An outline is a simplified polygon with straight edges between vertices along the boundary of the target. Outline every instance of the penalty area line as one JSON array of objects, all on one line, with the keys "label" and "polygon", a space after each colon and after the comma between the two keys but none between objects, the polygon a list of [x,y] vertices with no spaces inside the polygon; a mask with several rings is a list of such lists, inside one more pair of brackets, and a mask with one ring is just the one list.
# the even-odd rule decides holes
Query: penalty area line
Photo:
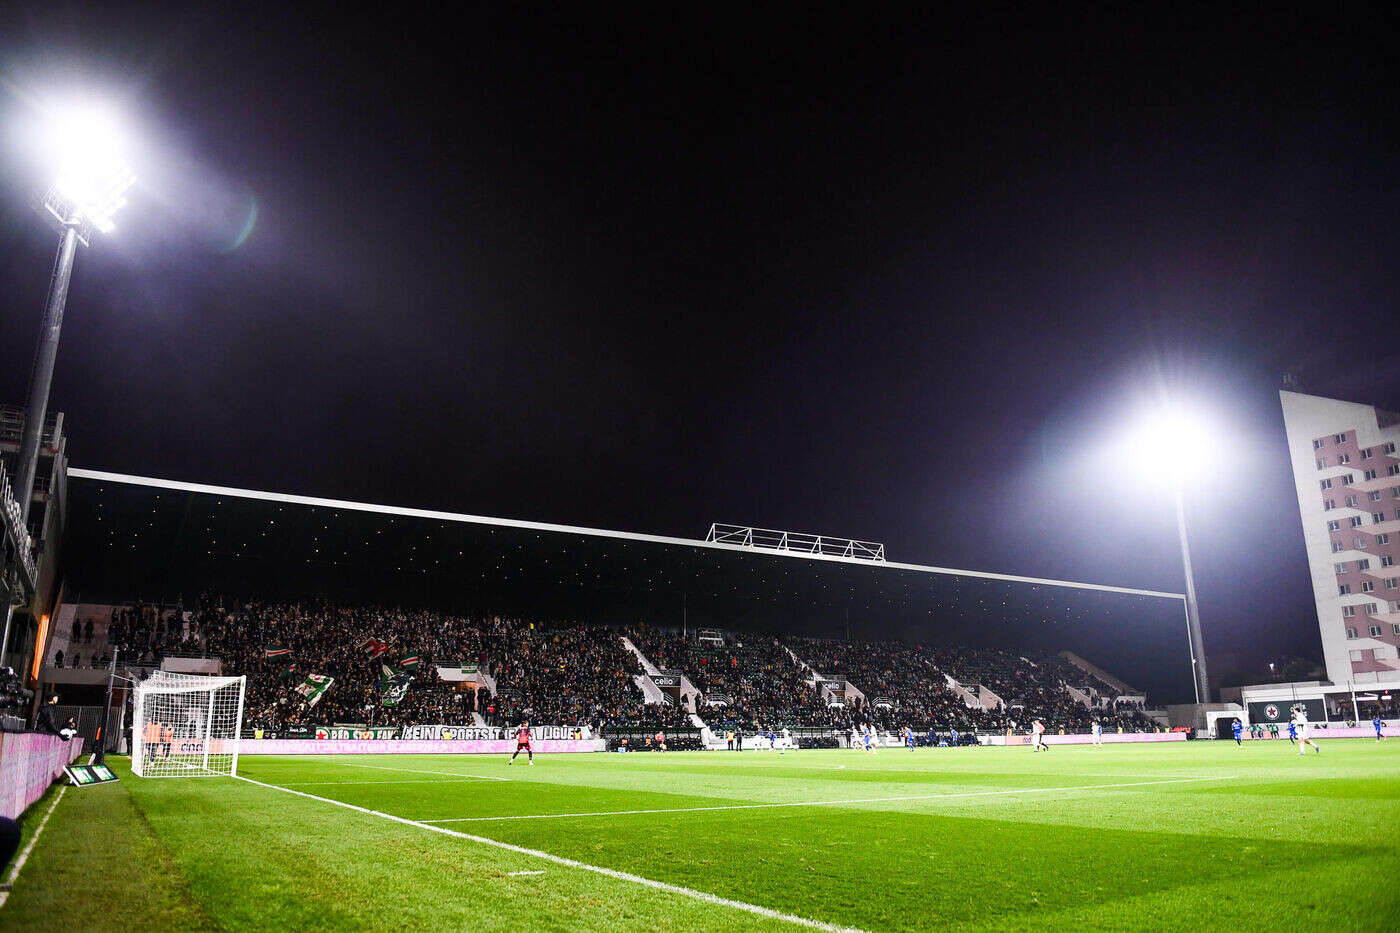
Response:
[{"label": "penalty area line", "polygon": [[540,859],[563,866],[591,872],[618,880],[629,882],[666,893],[677,895],[800,926],[829,931],[860,931],[856,928],[845,927],[786,913],[758,905],[722,897],[718,895],[609,868],[593,865],[550,853],[422,822],[290,788],[235,775],[236,779],[258,786],[302,797],[436,833],[473,842]]},{"label": "penalty area line", "polygon": [[829,800],[716,805],[692,807],[603,811],[548,814],[528,814],[497,816],[433,819],[421,821],[430,824],[456,822],[478,822],[591,817],[619,815],[634,815],[805,807],[832,806],[873,803],[973,798],[1022,794],[1121,788],[1209,781],[1233,780],[1233,775],[1216,778],[1190,778],[1154,781],[1015,789],[946,794],[923,794]]}]

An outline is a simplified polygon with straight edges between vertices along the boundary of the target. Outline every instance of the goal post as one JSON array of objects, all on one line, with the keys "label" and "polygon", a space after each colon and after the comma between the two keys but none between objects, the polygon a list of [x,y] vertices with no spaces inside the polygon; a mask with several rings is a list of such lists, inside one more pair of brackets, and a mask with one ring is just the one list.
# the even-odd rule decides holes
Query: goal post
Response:
[{"label": "goal post", "polygon": [[232,776],[237,774],[238,749],[247,676],[223,677],[157,671],[135,688],[132,736],[132,768],[134,775],[142,777],[205,776]]}]

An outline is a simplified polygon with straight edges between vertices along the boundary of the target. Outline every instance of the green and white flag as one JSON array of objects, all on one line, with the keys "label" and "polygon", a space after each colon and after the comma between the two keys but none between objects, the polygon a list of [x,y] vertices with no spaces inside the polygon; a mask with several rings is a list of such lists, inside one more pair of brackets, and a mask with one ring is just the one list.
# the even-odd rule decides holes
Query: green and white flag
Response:
[{"label": "green and white flag", "polygon": [[421,665],[421,658],[417,655],[409,655],[402,658],[398,663],[398,667],[402,670],[410,672],[416,672]]},{"label": "green and white flag", "polygon": [[326,675],[309,674],[301,684],[294,688],[296,692],[306,699],[308,707],[314,706],[325,692],[334,682],[334,678]]},{"label": "green and white flag", "polygon": [[385,706],[395,706],[403,700],[408,690],[411,679],[409,674],[396,672],[386,665],[381,664],[381,672],[380,685],[382,693],[381,704]]}]

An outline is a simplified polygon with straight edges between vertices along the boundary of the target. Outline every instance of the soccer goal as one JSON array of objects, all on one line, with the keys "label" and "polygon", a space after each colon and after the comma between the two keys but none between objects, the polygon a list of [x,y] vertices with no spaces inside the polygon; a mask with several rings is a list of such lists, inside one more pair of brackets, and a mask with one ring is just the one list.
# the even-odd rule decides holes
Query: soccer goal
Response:
[{"label": "soccer goal", "polygon": [[132,770],[135,775],[145,777],[197,776],[231,776],[237,773],[238,746],[242,720],[246,677],[220,677],[158,671],[135,688],[134,697]]}]

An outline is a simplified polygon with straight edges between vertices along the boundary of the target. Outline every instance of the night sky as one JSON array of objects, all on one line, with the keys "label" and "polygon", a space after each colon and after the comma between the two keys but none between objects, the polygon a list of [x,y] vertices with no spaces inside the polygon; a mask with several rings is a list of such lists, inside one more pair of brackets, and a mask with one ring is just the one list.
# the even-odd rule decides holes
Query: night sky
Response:
[{"label": "night sky", "polygon": [[79,254],[50,409],[65,411],[74,466],[288,492],[687,536],[722,521],[883,540],[892,559],[1179,591],[1181,575],[1170,502],[1106,447],[1146,398],[1164,390],[1208,412],[1218,435],[1188,496],[1207,651],[1318,654],[1316,623],[1277,396],[1285,372],[1314,392],[1400,408],[1397,86],[1389,29],[1354,12],[1343,29],[1271,7],[1250,18],[1184,8],[1129,21],[1105,13],[925,15],[861,7],[859,15],[619,13],[393,6],[376,15],[287,4],[226,12],[158,6],[11,2],[0,16],[3,187],[0,191],[0,399],[22,403],[56,238],[30,204],[44,177],[22,132],[35,102],[80,86],[116,102],[143,144],[139,186],[115,233]]}]

